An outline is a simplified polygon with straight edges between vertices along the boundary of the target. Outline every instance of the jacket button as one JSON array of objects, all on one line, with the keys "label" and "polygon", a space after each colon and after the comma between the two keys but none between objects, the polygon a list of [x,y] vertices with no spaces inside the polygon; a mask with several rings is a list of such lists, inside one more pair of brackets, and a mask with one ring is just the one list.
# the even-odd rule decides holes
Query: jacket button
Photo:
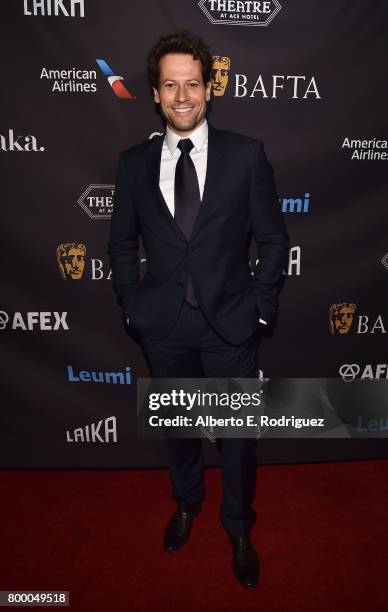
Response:
[{"label": "jacket button", "polygon": [[184,283],[180,282],[178,282],[176,283],[177,287],[182,288],[184,287]]}]

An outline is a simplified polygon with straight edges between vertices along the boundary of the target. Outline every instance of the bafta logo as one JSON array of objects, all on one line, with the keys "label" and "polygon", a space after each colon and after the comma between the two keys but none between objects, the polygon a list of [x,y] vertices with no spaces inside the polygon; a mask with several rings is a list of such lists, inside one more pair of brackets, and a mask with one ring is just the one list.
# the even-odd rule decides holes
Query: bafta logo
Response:
[{"label": "bafta logo", "polygon": [[230,68],[230,58],[222,56],[213,56],[213,63],[211,73],[211,81],[213,94],[216,96],[223,96],[225,92],[228,81]]},{"label": "bafta logo", "polygon": [[356,310],[356,304],[352,303],[338,303],[336,304],[332,304],[329,310],[329,327],[331,335],[342,334],[347,334],[351,327],[353,320],[354,314]]},{"label": "bafta logo", "polygon": [[83,273],[85,264],[86,246],[81,243],[62,243],[57,248],[57,259],[62,279],[67,280],[81,280]]}]

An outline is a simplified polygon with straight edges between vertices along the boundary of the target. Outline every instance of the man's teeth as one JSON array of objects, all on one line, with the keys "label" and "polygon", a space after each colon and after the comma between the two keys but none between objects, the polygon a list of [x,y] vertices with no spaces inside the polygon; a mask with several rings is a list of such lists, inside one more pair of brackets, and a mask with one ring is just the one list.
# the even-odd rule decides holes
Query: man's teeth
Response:
[{"label": "man's teeth", "polygon": [[188,107],[184,108],[175,108],[174,110],[178,112],[186,112],[190,110],[191,110],[192,107]]}]

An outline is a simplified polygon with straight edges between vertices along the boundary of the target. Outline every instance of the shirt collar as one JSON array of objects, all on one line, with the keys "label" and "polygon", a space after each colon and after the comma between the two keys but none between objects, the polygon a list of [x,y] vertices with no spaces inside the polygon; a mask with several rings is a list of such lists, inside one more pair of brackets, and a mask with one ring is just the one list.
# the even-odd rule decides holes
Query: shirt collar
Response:
[{"label": "shirt collar", "polygon": [[[208,138],[208,124],[205,118],[205,121],[191,133],[188,137],[192,142],[197,152],[201,152],[200,151],[206,142]],[[166,143],[170,153],[172,157],[176,150],[178,143],[183,138],[174,132],[167,126],[166,131]]]}]

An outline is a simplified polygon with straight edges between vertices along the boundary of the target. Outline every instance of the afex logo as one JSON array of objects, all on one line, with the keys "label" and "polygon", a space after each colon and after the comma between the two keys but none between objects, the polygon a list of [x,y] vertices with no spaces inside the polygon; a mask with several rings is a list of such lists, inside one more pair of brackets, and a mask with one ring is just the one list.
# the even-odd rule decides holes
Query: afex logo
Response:
[{"label": "afex logo", "polygon": [[364,367],[354,363],[352,364],[342,364],[339,369],[339,373],[342,378],[345,382],[349,382],[355,380],[357,377],[361,379],[377,379],[388,378],[388,364],[366,364]]},{"label": "afex logo", "polygon": [[[12,318],[12,322],[9,326],[12,330],[20,329],[24,331],[31,331],[35,329],[43,331],[57,331],[61,329],[68,331],[69,327],[66,321],[67,312],[28,312],[23,315],[21,312],[15,312]],[[0,330],[6,329],[6,328],[10,322],[10,317],[6,311],[0,311]]]},{"label": "afex logo", "polygon": [[116,96],[123,99],[136,99],[127,89],[122,82],[124,80],[122,76],[116,75],[114,73],[110,67],[104,59],[97,59],[96,61],[101,70],[106,77]]}]

